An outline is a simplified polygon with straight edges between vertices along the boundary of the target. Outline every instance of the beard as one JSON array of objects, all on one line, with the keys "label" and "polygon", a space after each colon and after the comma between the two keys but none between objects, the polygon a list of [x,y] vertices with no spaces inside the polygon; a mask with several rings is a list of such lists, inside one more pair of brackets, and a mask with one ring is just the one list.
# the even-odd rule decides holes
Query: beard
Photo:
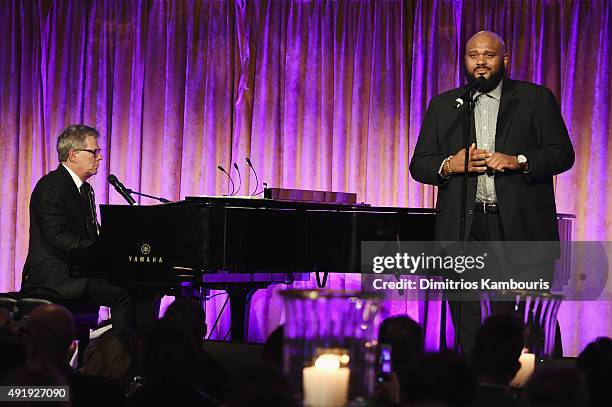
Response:
[{"label": "beard", "polygon": [[[491,91],[496,88],[502,79],[505,75],[505,67],[502,61],[498,72],[492,72],[489,78],[484,81],[479,90],[482,93],[487,93]],[[477,80],[473,75],[473,73],[468,71],[466,67],[464,67],[464,73],[469,85]]]}]

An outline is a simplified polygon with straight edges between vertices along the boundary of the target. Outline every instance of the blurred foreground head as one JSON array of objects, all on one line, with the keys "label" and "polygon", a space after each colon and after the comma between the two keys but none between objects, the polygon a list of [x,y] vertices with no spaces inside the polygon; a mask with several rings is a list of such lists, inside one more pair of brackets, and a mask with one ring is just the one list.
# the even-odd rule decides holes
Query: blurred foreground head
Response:
[{"label": "blurred foreground head", "polygon": [[206,322],[204,312],[200,303],[194,299],[190,298],[177,298],[167,309],[164,315],[165,318],[184,325],[190,332],[193,336],[197,343],[201,342],[206,334]]},{"label": "blurred foreground head", "polygon": [[547,406],[564,407],[588,407],[588,398],[586,386],[584,379],[580,372],[574,369],[541,367],[535,371],[526,386],[524,394],[527,404],[531,407]]},{"label": "blurred foreground head", "polygon": [[105,332],[98,338],[92,341],[87,348],[85,352],[85,362],[81,370],[82,373],[94,376],[97,376],[115,380],[123,386],[127,386],[137,373],[139,352],[139,342],[135,333],[128,329],[113,328]]},{"label": "blurred foreground head", "polygon": [[478,330],[472,352],[472,359],[476,373],[480,380],[508,385],[520,368],[519,358],[524,346],[524,334],[525,328],[523,322],[514,315],[506,314],[496,314],[488,318]]},{"label": "blurred foreground head", "polygon": [[424,353],[424,338],[423,331],[420,325],[408,316],[395,316],[384,319],[379,328],[378,343],[390,345],[392,349],[392,363],[395,368],[412,364]]},{"label": "blurred foreground head", "polygon": [[241,390],[233,392],[226,406],[231,407],[276,406],[295,407],[299,406],[295,401],[287,380],[277,367],[266,363],[243,367],[238,373],[234,382],[234,388]]},{"label": "blurred foreground head", "polygon": [[462,356],[452,352],[427,353],[411,368],[405,373],[400,375],[400,389],[403,395],[403,399],[411,405],[434,405],[431,403],[439,403],[450,406],[459,407],[466,407],[470,406],[475,396],[477,383],[476,378],[466,359]]},{"label": "blurred foreground head", "polygon": [[590,401],[590,405],[595,407],[604,406],[608,406],[610,402],[610,385],[612,385],[612,339],[607,337],[601,337],[588,344],[578,357],[576,364],[576,368],[585,374]]},{"label": "blurred foreground head", "polygon": [[68,350],[75,336],[75,324],[74,319],[70,311],[61,305],[53,304],[44,304],[38,306],[32,310],[26,324],[22,329],[24,340],[28,354],[31,360],[46,361],[54,363],[65,364]]},{"label": "blurred foreground head", "polygon": [[145,382],[151,385],[179,385],[189,388],[197,388],[201,382],[202,370],[201,354],[199,347],[192,335],[184,325],[165,318],[154,322],[151,328],[145,337],[141,355],[141,371]]}]

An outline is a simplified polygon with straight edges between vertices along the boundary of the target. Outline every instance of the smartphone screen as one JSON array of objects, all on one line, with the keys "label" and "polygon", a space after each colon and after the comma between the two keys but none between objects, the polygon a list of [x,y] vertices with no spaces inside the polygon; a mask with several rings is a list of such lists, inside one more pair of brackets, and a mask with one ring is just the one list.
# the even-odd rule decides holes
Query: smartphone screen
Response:
[{"label": "smartphone screen", "polygon": [[392,370],[391,355],[391,346],[387,344],[379,344],[378,348],[377,369],[376,379],[377,383],[389,382]]}]

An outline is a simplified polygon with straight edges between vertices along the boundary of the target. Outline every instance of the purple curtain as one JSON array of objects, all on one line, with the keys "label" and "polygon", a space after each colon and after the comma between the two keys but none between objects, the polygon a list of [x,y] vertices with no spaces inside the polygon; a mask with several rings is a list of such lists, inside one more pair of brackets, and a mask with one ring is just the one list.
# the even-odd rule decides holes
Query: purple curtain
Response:
[{"label": "purple curtain", "polygon": [[[612,211],[611,158],[609,153],[612,79],[610,70],[612,2],[604,0],[581,1],[541,0],[528,1],[394,0],[268,0],[96,1],[6,0],[0,3],[0,155],[0,291],[18,289],[27,248],[29,195],[38,178],[56,166],[55,137],[65,125],[81,121],[99,128],[104,155],[98,175],[92,179],[99,203],[121,203],[121,198],[109,190],[104,177],[111,171],[135,189],[177,200],[187,195],[223,194],[228,181],[217,172],[216,165],[241,164],[244,194],[256,185],[243,160],[248,155],[258,170],[259,178],[272,186],[357,192],[359,201],[384,205],[432,207],[436,190],[410,180],[408,164],[428,101],[436,94],[461,84],[463,47],[468,36],[481,29],[495,30],[505,38],[510,52],[510,77],[547,85],[557,95],[577,153],[575,168],[556,178],[558,211],[577,214],[573,237],[578,240],[608,240],[612,238],[609,216]],[[612,305],[608,302],[564,303],[560,316],[567,354],[575,354],[596,335],[612,335]],[[262,339],[282,318],[282,306],[275,292],[279,287],[258,293],[252,300],[251,339]],[[385,313],[407,313],[419,319],[423,303],[390,303]],[[331,283],[334,288],[359,287],[358,276],[333,275]],[[221,295],[210,303],[211,318],[224,299]],[[215,335],[223,337],[227,329],[226,319]]]}]

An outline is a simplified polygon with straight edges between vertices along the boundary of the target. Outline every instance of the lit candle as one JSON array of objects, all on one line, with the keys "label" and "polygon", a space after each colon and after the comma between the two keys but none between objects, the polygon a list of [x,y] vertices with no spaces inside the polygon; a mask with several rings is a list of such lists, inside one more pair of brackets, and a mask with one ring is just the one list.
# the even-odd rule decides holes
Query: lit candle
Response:
[{"label": "lit candle", "polygon": [[303,375],[304,405],[311,407],[340,407],[345,405],[347,401],[350,370],[346,367],[340,367],[341,356],[333,354],[323,354],[316,359],[314,366],[303,368]]},{"label": "lit candle", "polygon": [[520,387],[524,386],[530,377],[533,373],[535,366],[535,354],[529,353],[528,354],[527,349],[524,349],[522,354],[520,355],[519,360],[521,366],[514,378],[511,382],[511,386],[516,387]]}]

